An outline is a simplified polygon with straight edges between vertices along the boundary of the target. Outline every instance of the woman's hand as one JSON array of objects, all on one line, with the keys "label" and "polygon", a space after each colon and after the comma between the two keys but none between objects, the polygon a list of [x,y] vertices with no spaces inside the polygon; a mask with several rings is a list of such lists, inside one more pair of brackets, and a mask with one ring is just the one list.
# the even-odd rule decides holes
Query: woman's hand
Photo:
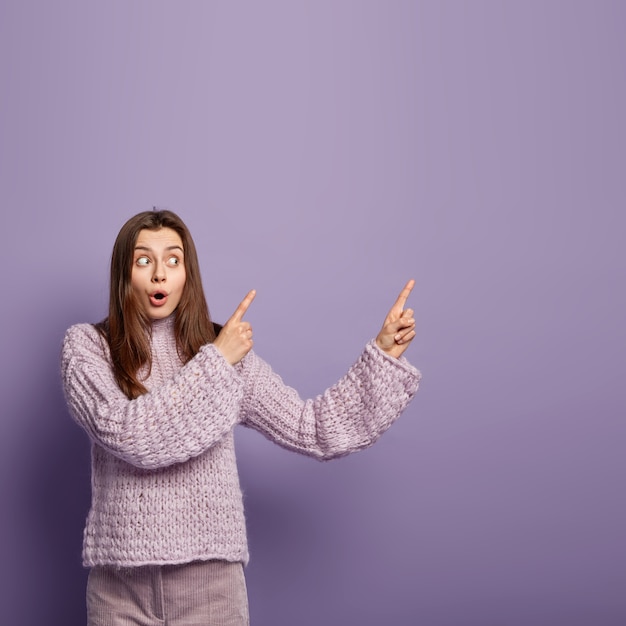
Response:
[{"label": "woman's hand", "polygon": [[253,345],[252,336],[252,326],[247,322],[241,320],[254,299],[256,294],[256,290],[251,290],[239,305],[234,313],[225,324],[214,341],[214,345],[219,349],[222,354],[231,365],[235,365],[249,352]]},{"label": "woman's hand", "polygon": [[400,357],[408,347],[415,336],[415,326],[414,313],[412,309],[404,309],[404,306],[414,286],[415,282],[413,279],[408,282],[400,293],[396,301],[390,310],[376,339],[377,345],[386,353],[396,358]]}]

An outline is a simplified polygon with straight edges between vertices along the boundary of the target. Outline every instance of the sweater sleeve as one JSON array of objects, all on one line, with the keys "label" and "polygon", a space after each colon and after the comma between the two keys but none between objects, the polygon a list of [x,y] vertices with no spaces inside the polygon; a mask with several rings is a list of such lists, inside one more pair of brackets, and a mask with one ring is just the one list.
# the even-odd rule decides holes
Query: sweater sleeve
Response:
[{"label": "sweater sleeve", "polygon": [[108,347],[94,327],[87,324],[80,324],[69,328],[64,339],[61,356],[61,374],[65,397],[72,416],[87,432],[91,440],[121,459],[138,467],[153,469],[185,461],[202,453],[224,437],[237,422],[243,393],[243,382],[240,375],[226,362],[213,345],[206,345],[166,383],[132,400],[123,393],[115,380],[108,354]]},{"label": "sweater sleeve", "polygon": [[405,358],[395,359],[382,351],[372,340],[357,360],[340,380],[315,399],[302,400],[295,390],[285,385],[263,360],[251,352],[243,361],[240,367],[247,384],[243,404],[244,413],[243,424],[256,429],[275,442],[291,450],[323,460],[339,457],[370,446],[383,434],[400,415],[417,391],[421,375]]}]

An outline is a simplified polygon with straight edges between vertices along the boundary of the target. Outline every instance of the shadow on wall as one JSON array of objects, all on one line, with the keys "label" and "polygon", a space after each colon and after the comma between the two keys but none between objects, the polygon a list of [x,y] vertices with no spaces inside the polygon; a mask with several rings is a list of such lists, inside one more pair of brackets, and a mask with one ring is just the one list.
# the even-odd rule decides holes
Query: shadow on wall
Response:
[{"label": "shadow on wall", "polygon": [[69,416],[61,390],[58,365],[58,349],[54,346],[39,353],[46,358],[39,360],[38,380],[31,380],[37,393],[24,393],[13,417],[21,429],[18,449],[12,450],[13,458],[11,464],[20,480],[15,485],[15,517],[12,530],[15,556],[10,565],[11,574],[9,603],[16,615],[6,623],[23,624],[59,624],[76,625],[86,623],[85,592],[87,573],[81,562],[82,534],[90,498],[90,446],[87,437]]}]

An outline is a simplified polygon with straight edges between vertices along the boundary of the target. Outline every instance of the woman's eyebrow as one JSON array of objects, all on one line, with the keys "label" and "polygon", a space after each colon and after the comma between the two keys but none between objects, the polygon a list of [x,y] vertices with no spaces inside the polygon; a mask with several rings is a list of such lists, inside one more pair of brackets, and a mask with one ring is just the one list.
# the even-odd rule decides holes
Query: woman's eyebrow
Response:
[{"label": "woman's eyebrow", "polygon": [[[184,251],[182,247],[178,245],[173,245],[165,248],[166,251],[177,250],[178,250],[183,253],[184,253]],[[153,251],[151,247],[141,245],[137,245],[136,247],[135,245],[135,250],[139,250],[151,252]]]}]

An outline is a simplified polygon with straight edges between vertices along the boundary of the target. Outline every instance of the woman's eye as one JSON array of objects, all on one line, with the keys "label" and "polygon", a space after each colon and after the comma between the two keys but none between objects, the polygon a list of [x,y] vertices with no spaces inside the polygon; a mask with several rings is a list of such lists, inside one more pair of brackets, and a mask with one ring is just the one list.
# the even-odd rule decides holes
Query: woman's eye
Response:
[{"label": "woman's eye", "polygon": [[176,257],[172,257],[168,260],[168,264],[172,266],[176,266],[179,265],[180,262],[178,258]]},{"label": "woman's eye", "polygon": [[142,266],[147,266],[149,263],[149,259],[146,257],[139,257],[136,261],[137,265]]}]

